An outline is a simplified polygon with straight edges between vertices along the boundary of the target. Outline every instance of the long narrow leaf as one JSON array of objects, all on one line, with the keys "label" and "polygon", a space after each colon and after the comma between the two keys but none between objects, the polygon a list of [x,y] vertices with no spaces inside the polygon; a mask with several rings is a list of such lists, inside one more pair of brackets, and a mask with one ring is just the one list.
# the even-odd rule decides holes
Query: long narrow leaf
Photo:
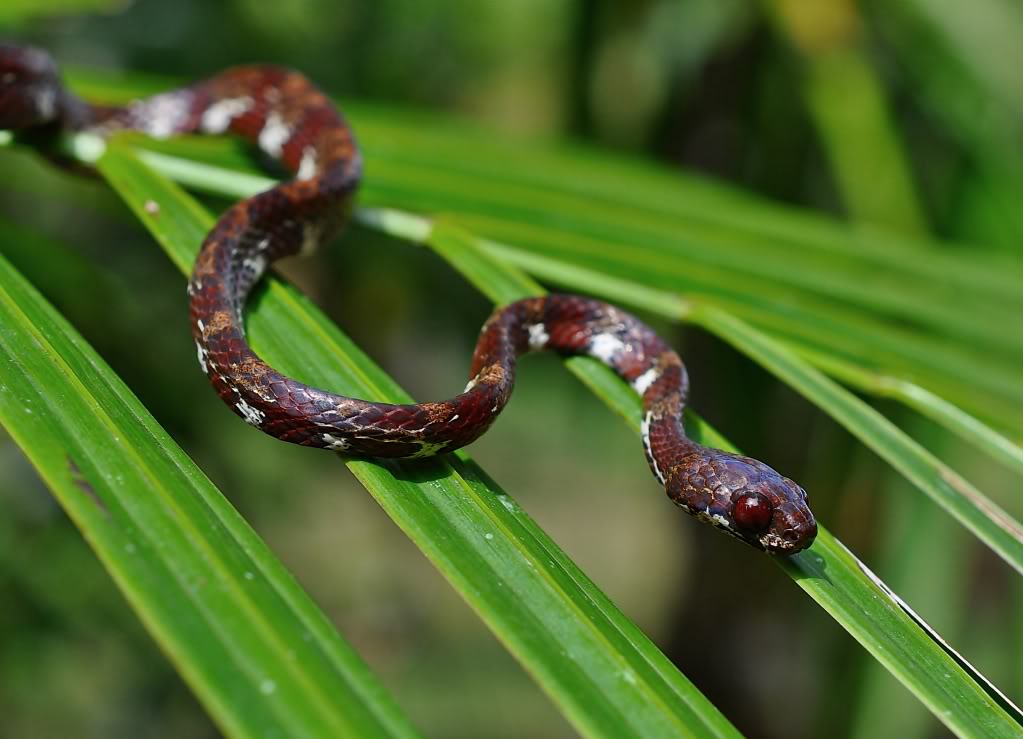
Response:
[{"label": "long narrow leaf", "polygon": [[[1023,470],[1023,449],[1011,440],[931,391],[905,379],[893,375],[865,369],[856,362],[809,347],[786,337],[785,344],[817,368],[864,391],[880,396],[895,398],[948,428],[958,435],[1014,468]],[[493,256],[519,267],[531,274],[562,287],[600,294],[632,307],[653,312],[671,319],[686,319],[691,308],[690,302],[676,294],[553,258],[529,254],[517,249],[485,240],[477,240],[479,246]],[[734,307],[726,302],[723,307]]]},{"label": "long narrow leaf", "polygon": [[[528,250],[488,241],[487,247],[537,274],[574,269],[572,260],[590,265],[602,273],[622,275],[647,286],[709,296],[742,318],[792,344],[804,357],[841,357],[854,373],[916,378],[913,384],[926,392],[943,397],[1010,428],[1023,429],[1023,391],[1014,365],[1008,365],[963,349],[958,346],[859,316],[847,310],[801,297],[794,302],[770,283],[687,263],[676,268],[670,268],[679,259],[640,258],[636,251],[609,251],[604,259],[576,235],[550,233]],[[222,195],[247,196],[272,184],[271,179],[148,151],[142,154],[148,162],[179,182]],[[160,145],[175,147],[239,167],[245,161],[232,155],[225,160],[223,147],[202,139]],[[506,225],[495,231],[491,222],[490,232],[521,238],[529,245],[530,236],[521,226]],[[74,153],[87,160],[96,154],[79,140]],[[456,220],[471,229],[482,221],[459,213]],[[578,241],[584,249],[566,251],[564,247]]]},{"label": "long narrow leaf", "polygon": [[[777,320],[771,320],[771,306],[764,303],[765,287],[753,283],[746,291],[745,303],[734,303],[717,290],[714,297],[759,327],[773,330],[800,354],[825,371],[868,392],[895,397],[931,417],[1010,464],[1017,465],[1023,452],[1012,442],[954,406],[933,391],[938,387],[946,398],[955,398],[967,407],[981,408],[1012,426],[1023,429],[1023,417],[996,401],[1005,392],[1020,392],[1015,372],[996,373],[989,365],[976,372],[978,358],[959,354],[914,336],[896,334],[889,339],[882,339],[882,331],[892,333],[892,329],[868,324],[859,329],[845,316],[837,313],[832,323],[825,321],[826,309],[814,305],[812,314],[779,315]],[[554,283],[600,292],[594,285],[617,285],[617,300],[676,318],[679,301],[669,297],[655,299],[655,305],[646,305],[647,295],[670,295],[658,289],[632,290],[633,283],[553,257],[482,239],[488,251]],[[145,150],[139,155],[161,172],[186,185],[217,194],[244,197],[272,185],[272,180],[264,176],[247,174]],[[410,234],[406,227],[417,218],[393,209],[370,208],[359,211],[364,222],[400,237],[422,238],[424,226],[418,224]],[[905,363],[895,364],[915,376],[926,375],[930,388],[900,377],[891,368],[892,352],[904,355]],[[633,262],[622,262],[608,268],[643,279],[659,275],[657,268],[638,272]],[[919,363],[926,358],[942,377],[922,371]],[[209,147],[194,142],[186,148],[199,148],[207,155]],[[376,216],[387,212],[389,221],[384,225]],[[832,350],[826,354],[815,340]],[[971,382],[961,382],[963,376],[969,374]],[[865,353],[873,343],[877,348],[871,353]],[[464,224],[464,217],[458,216],[455,221]],[[978,388],[989,377],[986,388]],[[398,219],[404,223],[395,230]]]},{"label": "long narrow leaf", "polygon": [[877,411],[801,361],[772,340],[712,305],[701,303],[693,306],[691,319],[750,356],[825,411],[961,522],[1019,572],[1023,573],[1023,527],[978,490],[915,442]]},{"label": "long narrow leaf", "polygon": [[[381,505],[514,654],[584,735],[611,737],[684,735],[733,736],[735,731],[720,714],[521,511],[512,499],[462,454],[445,458],[415,461],[346,460],[346,464]],[[250,338],[255,349],[270,363],[307,381],[350,395],[392,402],[408,402],[410,398],[296,290],[273,277],[248,319]],[[177,265],[187,269],[213,219],[178,188],[146,167],[127,147],[114,145],[98,163],[101,172],[151,231]]]},{"label": "long narrow leaf", "polygon": [[[754,358],[832,415],[854,434],[961,521],[1019,571],[1023,571],[1023,530],[1017,522],[967,482],[921,447],[874,410],[820,374],[803,365],[768,338],[706,301],[679,301],[666,294],[643,285],[605,276],[570,265],[549,262],[543,276],[565,287],[589,291],[678,319],[684,318],[699,323]],[[989,430],[985,437],[992,453],[1011,462],[1018,458],[1018,448],[1003,437]],[[935,417],[954,415],[945,404],[933,405]],[[961,416],[956,420],[967,428],[980,425],[975,421],[966,421]]]},{"label": "long narrow leaf", "polygon": [[359,659],[256,535],[85,342],[7,263],[0,257],[0,420],[77,524],[137,612],[223,730],[230,736],[253,737],[275,733],[291,736],[413,737],[414,732]]},{"label": "long narrow leaf", "polygon": [[[937,718],[959,734],[971,736],[1016,736],[1021,729],[1019,711],[985,681],[981,684],[938,642],[920,626],[920,622],[844,547],[823,526],[812,548],[793,557],[775,559],[783,569],[896,677],[924,702]],[[493,260],[460,229],[440,223],[427,234],[428,243],[495,303],[503,304],[528,295],[542,294],[542,288],[513,267]],[[605,366],[588,358],[573,358],[568,366],[638,432],[641,419],[641,405],[637,396]],[[735,448],[691,413],[687,425],[692,435],[703,442],[727,449]]]},{"label": "long narrow leaf", "polygon": [[[850,422],[852,431],[897,467],[902,460],[925,458],[923,463],[909,463],[900,469],[919,486],[948,508],[1019,569],[1023,567],[1023,548],[1018,525],[989,500],[911,441],[878,414],[874,413],[871,427],[884,431],[885,443],[873,441],[863,431],[862,425]],[[564,286],[596,292],[630,304],[656,311],[670,318],[680,318],[679,302],[650,287],[612,278],[557,260],[536,256],[519,262],[528,268],[539,267],[539,274]],[[982,444],[994,455],[1013,464],[1018,464],[1020,449],[1003,437],[948,403],[928,403],[926,397],[937,397],[922,387],[915,393],[912,382],[899,386],[902,397],[972,441]],[[220,176],[221,191],[235,189],[239,195],[270,183],[268,179],[239,174],[229,174],[225,181],[223,171],[185,163],[159,154],[146,154],[147,159],[192,184],[209,187]],[[862,378],[867,372],[849,363],[839,363],[837,370],[835,360],[828,355],[800,347],[811,358],[825,356],[824,368],[845,376]],[[482,244],[506,258],[517,258],[514,250],[481,239]],[[893,430],[896,438],[904,440],[899,453],[892,452],[887,439]],[[838,414],[843,403],[837,401],[828,407]],[[829,392],[840,391],[836,386],[829,386]],[[985,429],[982,434],[973,433],[978,429]],[[614,284],[614,288],[609,294],[608,286]],[[866,409],[866,405],[860,404],[856,408]],[[643,296],[652,296],[645,303]],[[921,469],[932,470],[927,475]]]},{"label": "long narrow leaf", "polygon": [[[470,183],[463,164],[450,164],[458,171],[457,188],[445,194],[441,169],[415,165],[425,157],[438,156],[412,140],[401,152],[417,174],[395,183],[388,172],[402,163],[372,161],[366,202],[388,198],[388,203],[463,210],[457,217],[476,234],[513,243],[541,260],[553,256],[665,289],[715,297],[743,318],[810,353],[838,354],[856,363],[864,371],[902,377],[1008,429],[1023,430],[1023,387],[1018,380],[1016,350],[1002,358],[1014,340],[998,328],[1002,317],[1023,310],[1023,278],[1010,269],[979,268],[977,259],[955,259],[938,251],[923,258],[901,255],[894,271],[872,261],[891,250],[841,248],[840,259],[827,250],[806,251],[811,245],[805,238],[798,242],[800,270],[787,269],[794,257],[792,241],[735,233],[718,224],[692,222],[687,190],[679,189],[676,200],[687,216],[646,218],[630,189],[624,194],[630,209],[609,201],[594,209],[590,200],[568,198],[554,187],[563,183],[564,160],[548,155],[543,166],[506,168],[505,179],[521,180],[518,170],[553,172],[541,193],[536,182],[497,193],[527,196],[533,203],[528,226],[508,218],[492,195],[481,206],[475,201],[495,185],[478,180]],[[189,162],[154,155],[162,168],[199,186],[204,178],[223,194],[249,194],[268,180],[243,174],[231,177]],[[956,343],[863,316],[810,293],[830,289],[842,290],[843,299],[860,299],[862,306],[935,322],[935,328],[956,330]],[[200,139],[147,145],[192,152],[249,168],[236,147]],[[368,135],[389,152],[407,136],[387,125],[388,137]],[[808,280],[794,288],[785,286],[791,271]],[[650,192],[635,177],[634,189]],[[897,304],[876,304],[879,295]],[[747,274],[750,265],[758,265],[756,274]],[[649,174],[650,183],[665,179]],[[89,157],[79,146],[76,155]]]},{"label": "long narrow leaf", "polygon": [[[815,252],[871,264],[874,272],[895,271],[917,276],[928,282],[955,286],[976,295],[1008,300],[1018,305],[1021,299],[1019,287],[1023,274],[1018,264],[971,249],[967,259],[954,252],[962,250],[865,227],[852,228],[813,211],[780,205],[732,187],[631,158],[617,157],[582,147],[554,146],[510,146],[477,127],[451,120],[441,122],[434,116],[346,102],[345,109],[356,124],[360,140],[377,161],[401,161],[433,173],[451,172],[468,178],[468,192],[484,181],[509,182],[545,195],[547,191],[572,195],[601,209],[626,205],[654,216],[675,218],[674,229],[712,225],[734,234],[734,240],[747,241],[752,245],[780,244],[804,254]],[[68,77],[83,94],[96,100],[115,103],[175,87],[175,79],[134,74],[129,80],[94,70],[69,69]],[[368,180],[367,194],[372,195],[375,183]],[[392,200],[385,205],[394,207],[400,204]]]}]

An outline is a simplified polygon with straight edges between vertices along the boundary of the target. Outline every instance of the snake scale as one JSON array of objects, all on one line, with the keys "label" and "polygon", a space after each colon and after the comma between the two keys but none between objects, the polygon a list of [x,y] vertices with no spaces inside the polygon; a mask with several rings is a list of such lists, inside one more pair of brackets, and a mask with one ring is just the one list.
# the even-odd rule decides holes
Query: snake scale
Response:
[{"label": "snake scale", "polygon": [[0,45],[0,128],[84,131],[104,136],[127,128],[160,138],[190,133],[239,135],[282,164],[292,178],[229,207],[206,237],[188,283],[191,323],[198,361],[220,398],[247,423],[286,442],[376,457],[422,457],[455,450],[475,440],[489,428],[511,397],[518,356],[543,349],[595,357],[610,367],[643,398],[642,442],[649,466],[672,500],[688,513],[760,550],[787,555],[808,547],[818,531],[803,489],[760,461],[700,445],[686,437],[681,415],[687,398],[688,377],[680,357],[652,329],[627,312],[601,301],[573,295],[550,295],[522,300],[497,309],[484,324],[472,358],[466,389],[448,401],[396,405],[351,398],[309,386],[279,373],[260,359],[246,343],[242,315],[248,292],[276,259],[308,251],[338,232],[350,217],[362,161],[351,129],[331,101],[301,74],[278,66],[256,65],[231,68],[201,82],[117,107],[93,106],[81,100],[64,87],[51,56],[36,48]]}]

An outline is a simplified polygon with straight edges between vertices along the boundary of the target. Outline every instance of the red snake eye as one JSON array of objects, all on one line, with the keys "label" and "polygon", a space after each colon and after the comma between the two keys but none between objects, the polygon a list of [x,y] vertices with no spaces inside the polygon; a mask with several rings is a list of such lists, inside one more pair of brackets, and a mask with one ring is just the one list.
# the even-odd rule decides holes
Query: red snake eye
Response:
[{"label": "red snake eye", "polygon": [[750,533],[757,533],[766,529],[770,524],[773,514],[773,507],[767,497],[760,493],[754,492],[742,494],[735,502],[733,513],[733,519],[738,527]]}]

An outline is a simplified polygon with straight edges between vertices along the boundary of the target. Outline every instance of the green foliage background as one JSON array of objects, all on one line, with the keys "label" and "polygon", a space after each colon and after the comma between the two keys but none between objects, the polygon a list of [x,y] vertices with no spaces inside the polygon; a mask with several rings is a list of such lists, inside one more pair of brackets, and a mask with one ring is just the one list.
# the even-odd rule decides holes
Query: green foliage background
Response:
[{"label": "green foliage background", "polygon": [[[804,483],[825,525],[1010,696],[1020,695],[1019,587],[1016,573],[905,480],[941,496],[940,469],[850,405],[845,414],[797,368],[794,393],[725,342],[676,322],[679,317],[717,333],[784,377],[786,360],[714,312],[728,310],[872,398],[870,403],[1017,518],[1023,410],[1021,356],[1021,87],[1005,70],[1022,68],[1023,14],[1006,0],[985,0],[969,11],[923,0],[853,4],[838,2],[414,2],[265,4],[240,0],[230,3],[66,3],[50,15],[10,2],[0,14],[12,38],[52,48],[83,90],[106,96],[153,89],[244,61],[275,61],[301,69],[345,102],[369,155],[364,206],[441,216],[425,250],[401,238],[408,230],[374,220],[375,211],[314,260],[287,265],[286,274],[416,398],[439,397],[459,387],[475,335],[491,304],[529,287],[464,255],[498,256],[557,287],[591,290],[642,310],[683,350],[694,379],[695,407],[738,446]],[[357,650],[414,725],[430,736],[564,736],[583,729],[562,698],[552,703],[407,538],[332,456],[289,447],[252,432],[221,407],[194,368],[180,277],[121,203],[148,187],[136,181],[115,197],[106,186],[51,170],[23,151],[0,151],[0,251],[90,342],[175,440],[235,505]],[[771,562],[675,514],[646,470],[635,435],[548,356],[526,361],[513,403],[472,455],[741,732],[755,736],[930,735],[937,720],[847,634],[851,616],[827,617]],[[0,445],[0,713],[11,736],[203,736],[217,732],[18,450],[6,437]],[[946,501],[960,519],[1018,568],[1019,535],[992,523],[981,506]],[[248,173],[257,171],[242,148],[173,143],[164,152]],[[234,195],[228,176],[205,185],[214,211]],[[929,418],[971,435],[989,434],[980,451]],[[902,471],[898,474],[844,430],[858,425],[868,445]],[[964,421],[940,398],[973,415]]]}]

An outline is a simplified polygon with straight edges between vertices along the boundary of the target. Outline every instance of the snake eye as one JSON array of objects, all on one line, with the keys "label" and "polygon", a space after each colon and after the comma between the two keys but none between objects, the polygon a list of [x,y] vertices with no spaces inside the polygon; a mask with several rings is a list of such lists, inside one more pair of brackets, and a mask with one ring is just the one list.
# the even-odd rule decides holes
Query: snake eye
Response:
[{"label": "snake eye", "polygon": [[733,519],[738,527],[750,533],[758,533],[766,529],[770,524],[773,514],[773,506],[766,496],[757,492],[749,492],[741,495],[735,502],[733,513]]}]

